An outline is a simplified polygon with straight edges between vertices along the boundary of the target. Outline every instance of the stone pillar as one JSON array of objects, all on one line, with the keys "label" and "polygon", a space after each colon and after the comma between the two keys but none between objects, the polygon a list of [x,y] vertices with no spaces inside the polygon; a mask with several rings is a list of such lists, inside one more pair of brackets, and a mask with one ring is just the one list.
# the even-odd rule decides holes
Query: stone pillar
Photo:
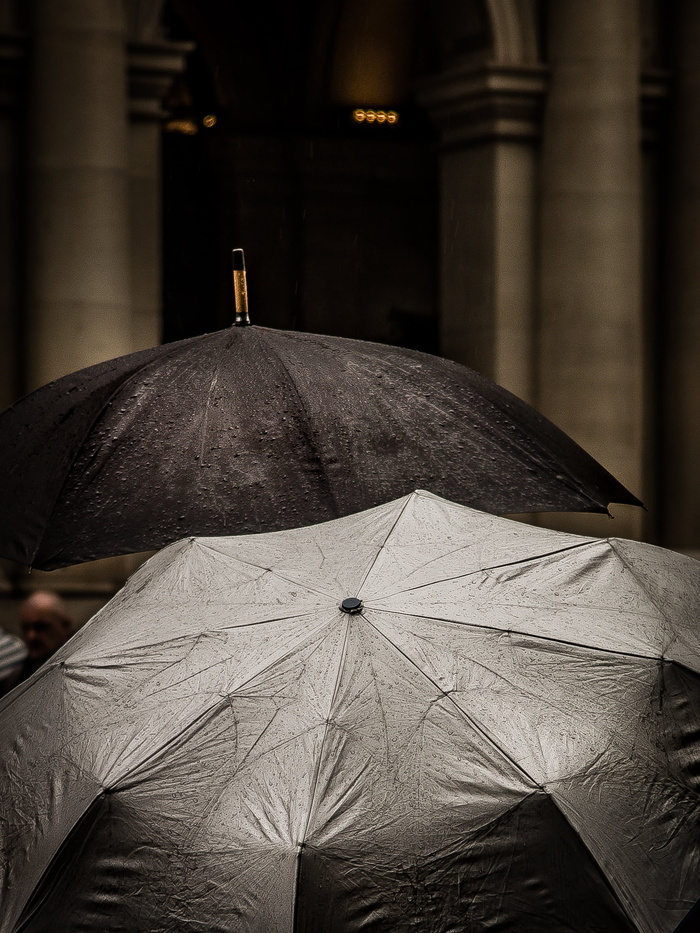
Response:
[{"label": "stone pillar", "polygon": [[27,295],[28,304],[27,381],[29,388],[86,365],[131,351],[132,347],[129,252],[126,30],[123,0],[32,0],[32,28],[33,32],[28,169],[29,201],[27,238],[28,268]]},{"label": "stone pillar", "polygon": [[443,73],[424,85],[420,98],[441,129],[441,350],[444,355],[479,370],[526,400],[533,400],[533,327],[536,263],[536,150],[542,101],[546,87],[546,71],[540,65],[459,66]]},{"label": "stone pillar", "polygon": [[129,178],[131,251],[132,349],[137,350],[157,345],[161,340],[162,329],[161,206],[161,142],[162,122],[166,115],[161,105],[175,75],[183,71],[186,55],[195,47],[189,43],[172,43],[151,39],[147,41],[131,42],[129,46],[129,83],[130,105],[129,148]]},{"label": "stone pillar", "polygon": [[[643,497],[643,334],[641,285],[640,16],[637,0],[559,0],[549,5],[549,53],[551,80],[544,120],[541,172],[540,341],[537,405],[637,495]],[[580,531],[636,537],[641,534],[642,511],[617,508],[614,526],[606,519],[566,519],[566,527]]]},{"label": "stone pillar", "polygon": [[693,0],[681,0],[676,6],[676,64],[673,139],[670,170],[671,177],[669,247],[667,254],[668,290],[665,323],[664,411],[662,514],[664,522],[662,541],[665,545],[700,552],[700,486],[697,481],[700,470],[700,63],[697,44],[700,40],[700,6]]}]

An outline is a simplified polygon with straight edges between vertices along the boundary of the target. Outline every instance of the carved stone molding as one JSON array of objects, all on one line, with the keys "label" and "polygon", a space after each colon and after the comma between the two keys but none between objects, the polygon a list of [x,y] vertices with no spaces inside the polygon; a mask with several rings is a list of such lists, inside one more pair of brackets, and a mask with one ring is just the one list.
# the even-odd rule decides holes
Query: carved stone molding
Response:
[{"label": "carved stone molding", "polygon": [[531,140],[539,138],[543,105],[547,90],[548,70],[544,65],[494,65],[454,68],[424,82],[418,96],[419,101],[431,115],[440,129],[444,146],[450,147],[463,145],[491,139]]},{"label": "carved stone molding", "polygon": [[158,122],[168,116],[161,105],[174,78],[184,70],[187,56],[194,48],[194,44],[186,42],[170,42],[165,40],[153,42],[131,42],[128,46],[130,115],[132,119]]}]

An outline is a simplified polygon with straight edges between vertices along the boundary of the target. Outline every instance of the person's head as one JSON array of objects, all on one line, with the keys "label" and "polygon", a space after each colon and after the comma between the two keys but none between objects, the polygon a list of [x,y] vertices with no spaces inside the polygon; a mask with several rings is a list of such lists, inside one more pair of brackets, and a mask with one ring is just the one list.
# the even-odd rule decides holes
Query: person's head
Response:
[{"label": "person's head", "polygon": [[37,591],[31,595],[21,604],[19,614],[23,638],[27,647],[29,661],[42,663],[46,660],[67,641],[71,634],[72,622],[65,603],[57,594],[47,591]]}]

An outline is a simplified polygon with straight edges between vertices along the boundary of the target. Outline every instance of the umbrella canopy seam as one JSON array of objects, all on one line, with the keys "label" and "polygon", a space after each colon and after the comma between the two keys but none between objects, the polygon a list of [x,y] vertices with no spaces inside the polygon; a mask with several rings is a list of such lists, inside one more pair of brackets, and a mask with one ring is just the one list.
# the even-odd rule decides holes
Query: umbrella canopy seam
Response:
[{"label": "umbrella canopy seam", "polygon": [[[504,397],[499,398],[500,404],[496,404],[493,398],[483,398],[483,403],[489,406],[492,411],[502,415],[512,415],[508,409],[513,405],[509,402],[508,395],[518,402],[522,401],[501,386],[496,383],[496,387]],[[522,453],[533,457],[533,461],[541,468],[546,466],[550,459],[541,443],[535,436],[532,440],[537,450],[536,459],[532,454],[528,454],[524,446],[511,437],[510,444]],[[560,473],[561,478],[570,489],[579,495],[586,495],[584,488],[575,478],[566,464],[561,464]],[[362,341],[348,339],[348,343],[352,342],[356,347],[356,355],[370,363],[374,362],[372,356],[363,349]],[[324,342],[323,335],[304,335],[312,339],[308,341],[328,349],[338,352],[336,347],[332,343]],[[422,365],[419,353],[406,348],[401,348],[407,357]],[[610,515],[609,509],[603,501],[599,500],[595,503],[600,507],[600,514]],[[459,367],[459,364],[440,356],[441,363]],[[488,382],[480,373],[476,373],[477,381]],[[537,409],[533,409],[542,421],[546,421],[545,417]],[[632,504],[643,505],[636,497],[631,496]],[[444,392],[442,397],[449,402],[448,394]],[[401,369],[400,364],[396,363],[394,368]],[[438,390],[435,386],[432,391],[437,394]],[[440,411],[431,401],[430,405]],[[290,332],[293,340],[295,332]],[[410,375],[407,369],[403,371]],[[299,337],[295,338],[301,342]]]},{"label": "umbrella canopy seam", "polygon": [[345,665],[350,628],[350,617],[345,618],[345,629],[341,651],[333,689],[319,749],[314,766],[314,771],[310,787],[309,802],[306,817],[300,838],[297,842],[296,851],[295,879],[293,888],[292,933],[296,933],[299,923],[298,911],[299,907],[299,887],[301,871],[301,863],[304,847],[316,801],[318,781],[327,738],[330,719],[338,693],[342,675]]},{"label": "umbrella canopy seam", "polygon": [[[580,648],[594,652],[607,653],[656,662],[660,660],[658,655],[649,656],[644,654],[616,649],[599,647],[582,643],[524,631],[510,628],[506,629],[481,623],[445,618],[435,615],[428,616],[399,610],[386,608],[380,605],[365,602],[365,609],[391,614],[430,621],[435,621],[447,624],[472,628],[489,630],[504,634],[553,642],[559,644]],[[681,666],[686,666],[672,660],[666,663],[677,663]]]},{"label": "umbrella canopy seam", "polygon": [[[213,552],[225,556],[232,562],[237,562],[245,566],[260,569],[285,582],[297,586],[317,595],[325,597],[331,596],[330,591],[318,590],[306,583],[292,577],[288,577],[271,568],[262,566],[251,561],[247,561],[237,556],[232,556],[221,549],[217,548],[213,545],[207,543],[200,546],[210,549]],[[207,542],[212,539],[206,538]]]},{"label": "umbrella canopy seam", "polygon": [[114,793],[124,792],[137,786],[144,781],[133,778],[135,774],[154,762],[166,752],[186,738],[190,738],[199,732],[220,713],[220,711],[231,705],[231,699],[230,694],[224,696],[220,696],[216,702],[206,708],[178,732],[170,736],[167,741],[156,747],[151,752],[136,763],[132,770],[124,773],[106,788],[109,792]]},{"label": "umbrella canopy seam", "polygon": [[[50,875],[61,857],[62,852],[72,836],[78,833],[81,826],[90,815],[90,811],[94,811],[97,805],[101,805],[107,797],[107,791],[103,788],[86,805],[83,810],[63,838],[59,841],[34,886],[29,892],[18,912],[17,919],[12,929],[14,933],[18,933],[27,928],[32,919],[41,909],[43,903],[51,892],[50,887],[36,903],[32,904],[45,881]],[[89,833],[83,841],[83,845],[89,837]]]},{"label": "umbrella canopy seam", "polygon": [[[215,637],[221,633],[253,628],[263,625],[304,619],[317,614],[318,608],[307,612],[298,613],[288,616],[280,616],[232,625],[228,625],[215,629],[192,633],[158,641],[144,643],[149,648],[159,648],[169,646],[175,646],[180,643],[195,642],[204,637]],[[99,659],[105,663],[98,663],[97,659],[91,662],[81,662],[80,667],[87,670],[94,669],[102,669],[110,666],[109,661],[113,659],[122,661],[123,667],[123,659],[132,652],[138,652],[140,646],[135,647],[126,647],[120,650],[118,655],[104,655]],[[75,669],[79,665],[71,663],[71,668]],[[76,640],[74,644],[80,644]],[[98,617],[94,617],[92,622]]]},{"label": "umbrella canopy seam", "polygon": [[274,340],[270,340],[267,345],[270,351],[274,356],[292,389],[300,407],[306,418],[306,422],[299,421],[299,432],[303,437],[314,456],[314,461],[322,465],[322,474],[324,481],[325,492],[333,507],[336,514],[342,514],[337,498],[328,479],[324,460],[319,455],[319,449],[312,436],[313,431],[308,428],[312,421],[308,407],[294,377],[274,345]]},{"label": "umbrella canopy seam", "polygon": [[417,491],[405,497],[404,503],[391,527],[388,531],[382,543],[378,546],[377,551],[372,560],[370,565],[357,588],[357,592],[360,593],[376,564],[379,558],[389,541],[389,539],[395,530],[397,525],[403,516],[407,508],[414,498],[420,495],[420,491]]},{"label": "umbrella canopy seam", "polygon": [[617,903],[625,917],[637,933],[652,933],[652,931],[644,931],[631,916],[628,908],[610,877],[603,868],[599,860],[583,836],[580,830],[576,827],[567,814],[562,808],[554,795],[545,787],[544,792],[570,828],[589,855],[599,875]]},{"label": "umbrella canopy seam", "polygon": [[[227,691],[227,695],[232,695],[266,672],[269,668],[286,660],[294,653],[312,641],[322,629],[328,627],[329,620],[322,622],[314,629],[298,642],[291,647],[286,649],[283,654],[275,656],[271,659],[266,660],[262,667],[256,669],[248,678],[231,690]],[[186,682],[197,674],[193,674],[174,683],[162,688],[158,691],[154,691],[154,695],[165,691]],[[214,668],[218,665],[225,662],[219,659],[205,668],[201,669],[201,673]]]},{"label": "umbrella canopy seam", "polygon": [[[266,661],[264,665],[252,672],[246,680],[226,692],[223,696],[219,695],[216,701],[203,709],[194,721],[195,723],[229,703],[232,696],[239,695],[241,690],[262,674],[279,663],[288,659],[293,653],[313,640],[321,630],[328,627],[328,621],[324,621],[292,647]],[[218,660],[207,667],[203,668],[183,679],[167,685],[159,690],[152,691],[150,695],[154,696],[170,689],[174,686],[180,686],[192,678],[208,671],[225,662]],[[145,759],[136,763],[132,771],[142,767],[145,762],[162,753],[162,751],[175,741],[191,727],[189,726],[172,736]],[[53,670],[60,666],[65,669],[67,674],[80,669],[80,665],[72,665],[68,667],[63,661],[58,664],[46,666]],[[152,677],[161,676],[162,671],[174,665],[169,664],[155,672]],[[128,696],[128,689],[116,698]],[[105,780],[93,775],[95,780]]]},{"label": "umbrella canopy seam", "polygon": [[[573,550],[599,544],[599,541],[592,540],[582,542],[559,549],[525,558],[479,568],[452,576],[437,579],[388,594],[383,594],[382,598],[392,595],[407,593],[427,587],[466,578],[491,571],[535,562]],[[412,573],[423,570],[431,564],[443,559],[447,556],[457,553],[465,548],[460,547],[451,552],[444,554],[415,568]]]},{"label": "umbrella canopy seam", "polygon": [[339,662],[328,711],[324,724],[324,731],[316,761],[314,765],[314,769],[309,798],[309,804],[304,826],[299,843],[303,844],[305,842],[316,800],[317,785],[331,716],[337,697],[347,655],[350,626],[350,617],[345,620],[345,628]]},{"label": "umbrella canopy seam", "polygon": [[[636,570],[622,553],[619,547],[619,543],[620,539],[614,538],[608,538],[607,540],[613,552],[622,565],[630,574],[639,588],[657,610],[666,624],[668,634],[670,634],[671,622],[668,616],[665,606],[659,602],[656,596],[641,578]],[[667,649],[669,645],[664,646]]]},{"label": "umbrella canopy seam", "polygon": [[362,615],[370,626],[396,651],[431,684],[440,695],[440,699],[447,699],[475,731],[479,734],[523,777],[532,785],[544,790],[543,785],[539,782],[524,768],[503,749],[501,745],[462,708],[452,695],[453,691],[446,691],[384,632],[374,624],[369,615]]}]

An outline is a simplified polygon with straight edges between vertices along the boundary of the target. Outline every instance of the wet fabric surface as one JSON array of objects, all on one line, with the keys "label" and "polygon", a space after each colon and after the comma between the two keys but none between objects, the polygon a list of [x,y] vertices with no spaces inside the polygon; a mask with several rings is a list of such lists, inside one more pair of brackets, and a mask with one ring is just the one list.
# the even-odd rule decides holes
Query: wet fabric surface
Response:
[{"label": "wet fabric surface", "polygon": [[[700,896],[700,639],[698,562],[645,544],[565,535],[500,519],[419,492],[361,514],[320,525],[265,535],[181,540],[158,554],[39,672],[5,699],[0,710],[0,931],[255,931],[259,933],[375,930],[671,933]],[[358,614],[338,608],[348,596],[363,600]]]},{"label": "wet fabric surface", "polygon": [[391,346],[255,327],[235,328],[131,354],[64,377],[32,394],[0,416],[0,555],[44,569],[163,546],[187,535],[223,535],[293,528],[357,512],[422,487],[472,507],[500,514],[536,511],[605,511],[609,502],[639,502],[571,439],[531,407],[481,375],[447,360]]}]

